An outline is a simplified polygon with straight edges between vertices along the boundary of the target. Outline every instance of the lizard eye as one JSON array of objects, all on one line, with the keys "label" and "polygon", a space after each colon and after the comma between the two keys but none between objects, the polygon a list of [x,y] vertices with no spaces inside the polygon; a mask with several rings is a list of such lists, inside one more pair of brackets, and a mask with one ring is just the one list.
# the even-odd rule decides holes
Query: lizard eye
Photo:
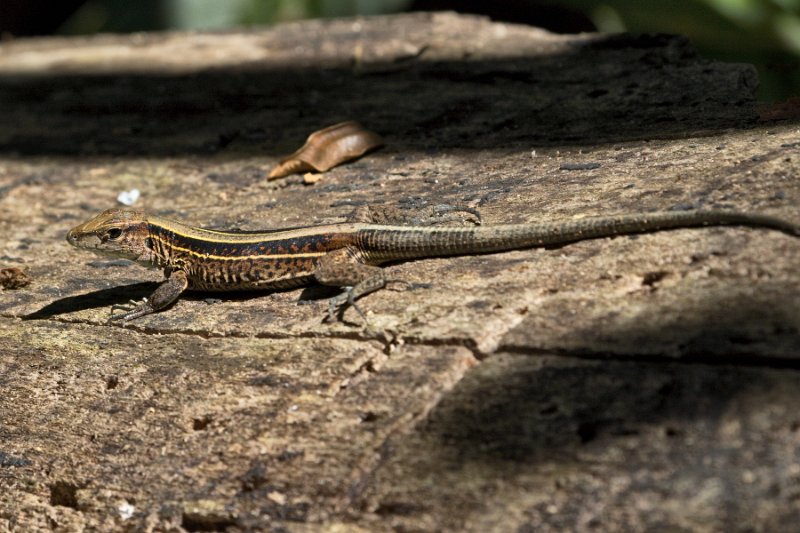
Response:
[{"label": "lizard eye", "polygon": [[121,237],[123,231],[119,228],[112,228],[106,233],[107,237],[112,240],[115,240]]}]

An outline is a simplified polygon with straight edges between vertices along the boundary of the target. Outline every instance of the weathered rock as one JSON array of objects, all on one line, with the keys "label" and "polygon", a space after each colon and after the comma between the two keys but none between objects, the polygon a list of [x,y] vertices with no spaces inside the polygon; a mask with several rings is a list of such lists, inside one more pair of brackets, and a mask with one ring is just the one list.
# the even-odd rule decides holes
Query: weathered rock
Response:
[{"label": "weathered rock", "polygon": [[[473,17],[439,14],[289,24],[263,30],[214,34],[167,34],[17,41],[0,46],[0,267],[24,266],[33,283],[0,294],[0,529],[148,529],[431,530],[788,530],[798,519],[800,420],[795,414],[800,346],[800,241],[781,234],[736,228],[691,230],[585,242],[558,248],[390,265],[390,276],[430,287],[376,293],[361,301],[371,327],[363,328],[354,312],[339,324],[322,323],[329,291],[317,288],[264,295],[189,295],[171,309],[122,326],[105,324],[109,305],[148,295],[161,274],[71,250],[62,237],[68,228],[113,204],[119,192],[137,187],[142,208],[207,226],[254,229],[340,220],[353,206],[384,203],[412,207],[445,202],[479,207],[487,225],[609,213],[712,207],[771,212],[800,222],[797,129],[793,124],[756,123],[753,68],[705,61],[683,39],[666,36],[561,36]],[[387,148],[327,173],[312,187],[297,177],[267,183],[268,170],[316,129],[351,118],[384,136]]]}]

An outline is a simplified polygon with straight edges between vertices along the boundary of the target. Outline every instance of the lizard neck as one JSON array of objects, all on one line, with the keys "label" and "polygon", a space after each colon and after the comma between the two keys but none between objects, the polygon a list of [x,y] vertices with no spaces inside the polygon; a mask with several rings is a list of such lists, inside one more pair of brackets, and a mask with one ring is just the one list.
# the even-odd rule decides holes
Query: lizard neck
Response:
[{"label": "lizard neck", "polygon": [[148,234],[146,246],[150,250],[150,254],[146,261],[146,266],[168,270],[175,270],[178,265],[175,262],[174,245],[175,247],[177,237],[172,231],[154,222],[148,221]]}]

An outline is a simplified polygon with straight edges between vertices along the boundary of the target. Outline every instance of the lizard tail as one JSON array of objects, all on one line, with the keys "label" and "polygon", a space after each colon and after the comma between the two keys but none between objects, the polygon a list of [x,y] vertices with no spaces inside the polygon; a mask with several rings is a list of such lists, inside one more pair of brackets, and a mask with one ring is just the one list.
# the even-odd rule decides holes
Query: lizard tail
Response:
[{"label": "lizard tail", "polygon": [[401,259],[485,253],[543,246],[559,245],[583,240],[684,228],[719,226],[745,226],[775,230],[800,238],[800,226],[783,219],[767,215],[745,213],[734,211],[712,211],[681,211],[628,215],[591,217],[528,224],[488,226],[466,228],[462,227],[444,228],[397,226],[379,226],[362,228],[357,234],[360,249],[364,251],[364,260],[375,263]]}]

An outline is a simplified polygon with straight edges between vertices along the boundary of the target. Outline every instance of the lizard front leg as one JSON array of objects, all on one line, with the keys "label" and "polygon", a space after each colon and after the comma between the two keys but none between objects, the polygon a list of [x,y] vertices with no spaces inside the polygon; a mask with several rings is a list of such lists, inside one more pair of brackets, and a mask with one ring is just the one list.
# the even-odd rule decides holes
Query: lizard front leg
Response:
[{"label": "lizard front leg", "polygon": [[360,297],[385,287],[387,283],[384,270],[379,267],[362,263],[357,252],[346,247],[329,253],[322,257],[318,263],[314,272],[314,277],[320,284],[345,288],[344,292],[330,299],[328,317],[332,321],[345,310],[347,306],[353,306],[366,322],[366,318],[361,310],[355,305],[355,301]]},{"label": "lizard front leg", "polygon": [[118,309],[125,311],[121,313],[112,314],[109,320],[121,320],[125,321],[132,320],[153,313],[166,307],[175,302],[183,291],[188,287],[188,278],[185,272],[180,269],[171,273],[167,279],[153,292],[149,298],[144,298],[140,303],[132,302],[132,305],[114,305],[111,310],[112,312]]}]

